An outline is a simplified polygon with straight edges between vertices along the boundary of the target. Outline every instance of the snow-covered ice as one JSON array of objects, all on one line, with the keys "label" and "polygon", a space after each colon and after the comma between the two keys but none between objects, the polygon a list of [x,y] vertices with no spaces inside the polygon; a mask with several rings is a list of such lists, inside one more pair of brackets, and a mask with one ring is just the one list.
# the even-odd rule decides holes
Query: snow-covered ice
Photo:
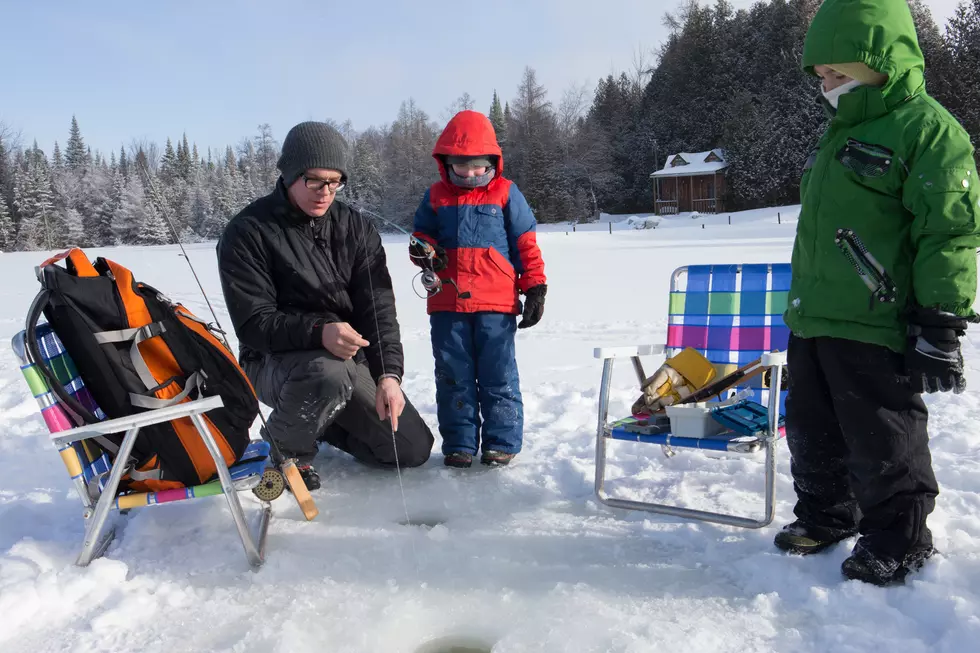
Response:
[{"label": "snow-covered ice", "polygon": [[[838,571],[851,542],[809,559],[781,554],[770,543],[780,525],[792,519],[793,497],[787,450],[779,449],[777,520],[765,530],[747,530],[606,508],[595,501],[592,486],[599,362],[591,357],[594,346],[663,341],[669,272],[690,263],[789,261],[798,207],[752,213],[712,216],[666,218],[655,230],[632,230],[623,221],[574,231],[542,227],[539,238],[550,282],[545,317],[537,327],[518,333],[518,352],[526,414],[525,450],[507,470],[445,470],[437,450],[426,466],[403,473],[409,515],[427,526],[406,526],[396,476],[362,467],[340,451],[324,450],[317,461],[324,487],[315,493],[321,516],[307,523],[288,494],[275,501],[264,568],[250,572],[222,497],[133,511],[107,555],[84,570],[73,566],[82,535],[81,508],[7,343],[18,330],[37,287],[32,270],[47,253],[2,254],[0,332],[0,652],[233,651],[235,652],[416,651],[443,637],[474,637],[499,653],[524,651],[847,652],[887,651],[955,653],[976,650],[980,635],[980,399],[975,388],[960,396],[930,396],[932,449],[941,492],[930,523],[941,553],[904,587],[883,589],[843,580]],[[669,461],[651,445],[612,443],[609,476],[616,494],[758,515],[762,504],[761,460],[711,457],[685,451]],[[386,236],[406,354],[406,393],[436,430],[433,374],[424,301],[414,296],[404,236]],[[138,276],[203,316],[208,311],[176,247],[91,250],[133,268]],[[188,249],[223,323],[229,326],[217,278],[213,243]],[[631,370],[620,366],[612,394],[614,412],[624,413],[636,397]],[[980,387],[973,339],[964,342],[970,388]],[[253,516],[258,502],[244,493],[245,508]]]}]

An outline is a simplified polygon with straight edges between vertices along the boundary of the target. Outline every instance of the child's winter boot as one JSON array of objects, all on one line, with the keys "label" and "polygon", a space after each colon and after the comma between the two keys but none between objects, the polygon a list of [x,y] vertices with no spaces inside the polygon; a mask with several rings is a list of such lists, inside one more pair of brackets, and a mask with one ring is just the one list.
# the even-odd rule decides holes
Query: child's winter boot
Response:
[{"label": "child's winter boot", "polygon": [[464,452],[451,452],[444,457],[444,465],[448,467],[461,468],[471,468],[473,456],[471,454]]},{"label": "child's winter boot", "polygon": [[488,450],[483,452],[481,459],[481,464],[489,466],[507,466],[516,455],[516,454],[492,450]]}]

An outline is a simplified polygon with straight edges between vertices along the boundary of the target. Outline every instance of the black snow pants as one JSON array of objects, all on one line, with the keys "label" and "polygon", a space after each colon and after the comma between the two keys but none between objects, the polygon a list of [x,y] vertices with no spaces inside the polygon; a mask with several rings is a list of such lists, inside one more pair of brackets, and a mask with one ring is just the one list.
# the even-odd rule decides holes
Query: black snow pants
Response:
[{"label": "black snow pants", "polygon": [[788,348],[789,387],[786,402],[787,441],[791,455],[791,469],[798,500],[794,514],[806,524],[839,531],[859,530],[863,544],[878,554],[901,560],[909,550],[932,545],[932,536],[925,520],[933,510],[938,489],[932,466],[927,430],[927,409],[920,395],[913,392],[904,376],[904,357],[884,347],[843,339],[821,337],[804,339],[791,336]]},{"label": "black snow pants", "polygon": [[[395,451],[390,422],[379,420],[375,407],[376,385],[366,365],[340,359],[325,351],[296,351],[265,356],[262,360],[246,360],[243,367],[261,401],[272,408],[263,437],[274,439],[285,455],[307,463],[317,454],[317,441],[324,441],[350,454],[360,461],[373,466],[395,467]],[[394,440],[397,444],[398,463],[403,467],[420,466],[428,460],[434,441],[433,434],[407,397]]]}]

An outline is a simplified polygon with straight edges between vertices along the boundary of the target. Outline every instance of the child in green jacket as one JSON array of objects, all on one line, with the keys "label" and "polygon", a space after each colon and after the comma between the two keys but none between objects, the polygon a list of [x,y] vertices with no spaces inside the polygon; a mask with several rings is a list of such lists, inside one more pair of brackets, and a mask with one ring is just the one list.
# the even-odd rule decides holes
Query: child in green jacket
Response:
[{"label": "child in green jacket", "polygon": [[806,164],[801,185],[802,207],[792,259],[793,276],[785,320],[792,332],[788,349],[789,389],[786,406],[787,436],[797,500],[794,512],[798,519],[776,535],[776,546],[800,554],[815,553],[851,536],[861,535],[841,570],[846,577],[882,585],[900,582],[935,552],[926,517],[933,511],[938,487],[932,468],[927,431],[927,410],[920,393],[964,391],[963,364],[958,341],[976,315],[973,310],[977,284],[976,248],[980,245],[980,186],[969,136],[952,116],[926,93],[923,80],[924,62],[906,0],[827,0],[819,9],[807,34],[803,56],[804,70],[821,79],[824,104],[834,118]]}]

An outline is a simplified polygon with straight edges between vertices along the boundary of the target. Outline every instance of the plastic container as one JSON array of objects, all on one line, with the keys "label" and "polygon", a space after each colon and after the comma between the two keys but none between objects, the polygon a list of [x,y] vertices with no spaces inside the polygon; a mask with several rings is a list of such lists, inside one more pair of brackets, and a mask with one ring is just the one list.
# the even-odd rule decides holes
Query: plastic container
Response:
[{"label": "plastic container", "polygon": [[726,427],[713,418],[713,409],[719,406],[719,402],[700,402],[698,403],[686,404],[666,407],[666,412],[670,421],[671,429],[671,435],[679,437],[691,437],[695,438],[716,435],[726,431]]}]

